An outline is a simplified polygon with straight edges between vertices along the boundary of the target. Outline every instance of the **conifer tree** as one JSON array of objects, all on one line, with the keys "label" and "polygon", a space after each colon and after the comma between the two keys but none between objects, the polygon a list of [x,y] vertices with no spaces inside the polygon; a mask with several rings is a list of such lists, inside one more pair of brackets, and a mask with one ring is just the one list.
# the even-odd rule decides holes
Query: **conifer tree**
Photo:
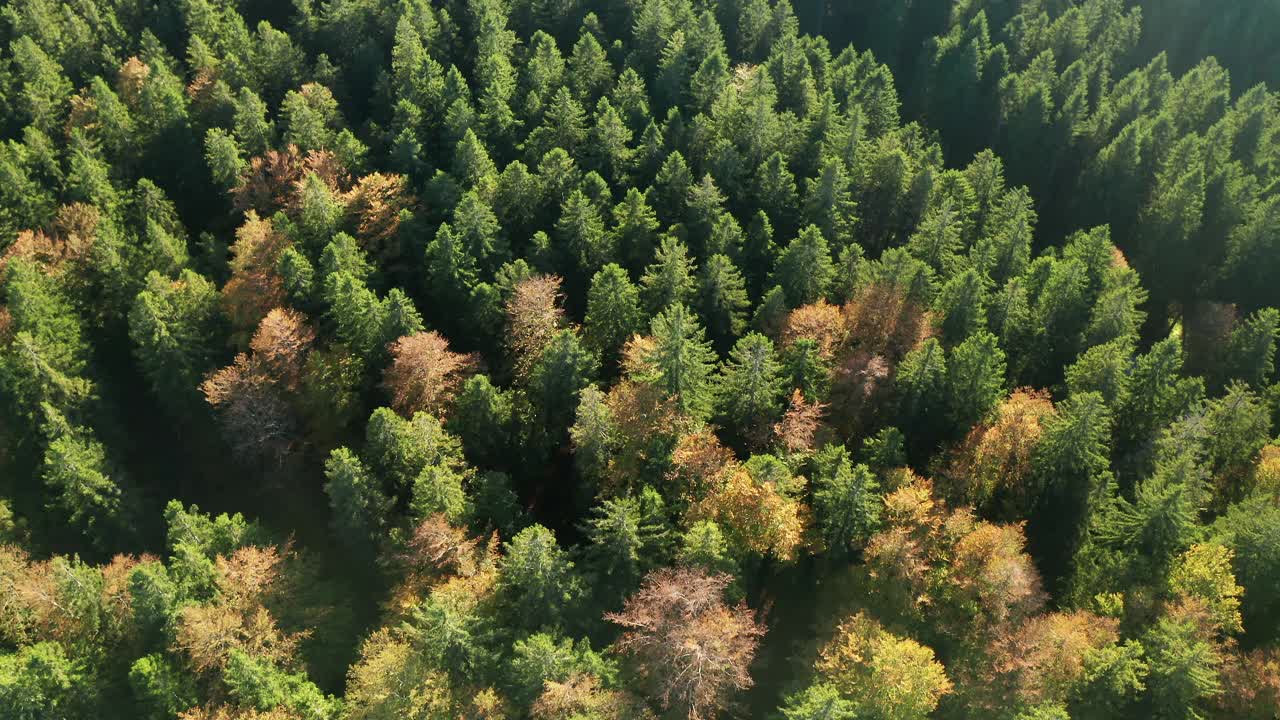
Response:
[{"label": "conifer tree", "polygon": [[680,410],[694,416],[705,416],[711,405],[711,376],[714,369],[715,355],[693,313],[684,305],[674,303],[652,319],[650,330],[653,342],[643,357],[648,369],[643,377],[637,378],[659,388],[673,399]]}]

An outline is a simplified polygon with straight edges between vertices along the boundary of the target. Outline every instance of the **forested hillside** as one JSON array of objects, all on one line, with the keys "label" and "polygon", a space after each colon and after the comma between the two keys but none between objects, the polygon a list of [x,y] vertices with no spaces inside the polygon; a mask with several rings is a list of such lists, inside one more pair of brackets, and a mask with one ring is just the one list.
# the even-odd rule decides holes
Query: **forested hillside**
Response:
[{"label": "forested hillside", "polygon": [[748,718],[775,720],[1280,719],[1280,188],[1280,8],[1271,0],[490,0],[0,0],[0,718],[19,720],[604,720]]}]

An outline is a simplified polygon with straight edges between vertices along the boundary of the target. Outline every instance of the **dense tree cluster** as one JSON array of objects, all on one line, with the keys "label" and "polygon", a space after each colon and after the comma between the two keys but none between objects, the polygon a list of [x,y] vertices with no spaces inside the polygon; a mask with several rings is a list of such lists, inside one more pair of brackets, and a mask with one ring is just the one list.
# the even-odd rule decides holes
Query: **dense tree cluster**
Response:
[{"label": "dense tree cluster", "polygon": [[1273,4],[1071,0],[797,3],[786,0],[180,0],[0,1],[0,400],[0,717],[237,720],[780,718],[791,720],[1270,718],[1280,715],[1280,378],[1280,118]]}]

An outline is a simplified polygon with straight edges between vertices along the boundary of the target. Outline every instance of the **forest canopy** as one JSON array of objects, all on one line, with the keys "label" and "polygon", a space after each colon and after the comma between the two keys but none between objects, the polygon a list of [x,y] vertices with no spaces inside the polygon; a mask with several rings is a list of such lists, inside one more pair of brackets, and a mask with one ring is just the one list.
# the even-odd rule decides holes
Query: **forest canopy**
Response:
[{"label": "forest canopy", "polygon": [[18,720],[624,720],[1223,719],[1280,717],[1280,192],[1280,5],[1266,0],[889,0],[819,3],[760,0],[0,0],[0,717]]}]

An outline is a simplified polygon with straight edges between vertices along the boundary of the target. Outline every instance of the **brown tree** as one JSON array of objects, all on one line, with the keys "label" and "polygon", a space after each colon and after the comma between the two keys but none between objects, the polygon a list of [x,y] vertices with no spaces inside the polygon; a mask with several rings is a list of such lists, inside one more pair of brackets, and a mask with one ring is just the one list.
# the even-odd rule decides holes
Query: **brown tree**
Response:
[{"label": "brown tree", "polygon": [[216,410],[225,436],[236,454],[245,459],[254,460],[273,458],[279,460],[290,450],[296,435],[296,423],[291,409],[282,392],[277,388],[261,362],[242,352],[235,359],[233,364],[211,373],[201,386],[207,402]]},{"label": "brown tree", "polygon": [[506,310],[509,326],[508,341],[517,375],[522,378],[526,377],[562,324],[564,312],[561,306],[561,280],[558,276],[536,275],[520,281],[514,288],[506,304]]},{"label": "brown tree", "polygon": [[185,606],[178,614],[175,632],[175,649],[183,652],[197,673],[223,668],[232,650],[239,650],[255,658],[264,659],[287,668],[294,666],[298,642],[306,635],[282,631],[264,603],[281,579],[281,555],[273,548],[247,546],[226,557],[219,556],[215,561],[218,596],[212,603]]},{"label": "brown tree", "polygon": [[753,612],[742,603],[730,608],[724,601],[724,591],[731,581],[730,576],[686,568],[657,570],[646,578],[640,590],[627,600],[621,612],[607,614],[605,618],[626,629],[613,648],[632,657],[637,671],[661,706],[693,719],[712,717],[731,702],[733,692],[742,690],[753,684],[748,670],[764,628],[756,622]]},{"label": "brown tree", "polygon": [[403,175],[373,173],[360,178],[344,199],[347,205],[347,213],[354,221],[357,237],[366,251],[384,267],[394,263],[400,258],[401,248],[397,234],[399,229],[402,213],[412,207],[415,200],[409,191],[407,179]]},{"label": "brown tree", "polygon": [[488,547],[481,544],[481,538],[469,537],[464,529],[451,525],[442,513],[428,515],[414,527],[401,550],[393,558],[402,571],[402,580],[395,594],[402,597],[419,597],[427,592],[432,586],[449,577],[473,577],[489,562]]},{"label": "brown tree", "polygon": [[236,239],[230,249],[232,257],[230,264],[232,275],[221,291],[225,310],[234,330],[237,344],[241,347],[268,312],[284,304],[285,294],[283,283],[276,270],[278,257],[290,245],[289,240],[275,229],[270,220],[263,219],[250,210],[244,224],[237,230]]},{"label": "brown tree", "polygon": [[260,323],[250,343],[255,358],[280,387],[292,391],[296,390],[306,365],[307,356],[315,340],[315,333],[307,323],[307,318],[297,311],[286,308],[275,308],[268,313]]},{"label": "brown tree", "polygon": [[803,454],[812,452],[817,448],[816,439],[825,426],[822,420],[828,406],[824,403],[808,402],[800,389],[794,389],[789,406],[782,419],[774,427],[774,433],[782,447],[789,454]]},{"label": "brown tree", "polygon": [[1013,392],[997,409],[992,420],[975,427],[955,451],[942,473],[947,494],[953,501],[971,504],[1004,517],[1024,517],[1031,499],[1027,482],[1030,475],[1032,457],[1041,436],[1045,422],[1056,413],[1053,404],[1046,392],[1028,389],[1020,389]]},{"label": "brown tree", "polygon": [[1118,621],[1082,611],[1048,613],[1028,620],[1014,630],[997,635],[987,650],[988,665],[981,676],[966,683],[973,692],[968,698],[978,706],[991,710],[1008,707],[1011,697],[1029,706],[1045,703],[1065,703],[1072,691],[1085,674],[1087,656],[1092,652],[1116,642],[1119,638]]},{"label": "brown tree", "polygon": [[303,177],[302,161],[296,146],[291,145],[283,151],[269,150],[263,155],[252,158],[238,185],[231,190],[234,205],[238,210],[268,213],[287,204],[296,186]]},{"label": "brown tree", "polygon": [[19,232],[13,242],[0,255],[0,273],[13,258],[28,258],[40,264],[51,274],[59,274],[69,265],[75,265],[84,261],[89,257],[96,239],[100,213],[95,207],[81,203],[73,203],[61,207],[49,231],[38,230],[26,230]]},{"label": "brown tree", "polygon": [[131,56],[119,68],[117,75],[116,91],[125,104],[132,108],[136,109],[141,99],[142,91],[152,71],[148,65],[136,56]]},{"label": "brown tree", "polygon": [[232,364],[209,374],[201,388],[207,402],[216,410],[226,438],[238,455],[248,460],[281,459],[290,451],[296,436],[296,414],[291,401],[295,400],[315,337],[304,316],[288,308],[276,308],[269,311],[259,324],[250,342],[251,354],[239,353]]},{"label": "brown tree", "polygon": [[425,412],[440,418],[444,416],[444,411],[467,377],[476,367],[476,356],[450,352],[447,339],[435,331],[426,331],[400,338],[391,345],[392,362],[384,372],[383,385],[391,395],[393,408],[403,416],[410,417],[417,412]]}]

